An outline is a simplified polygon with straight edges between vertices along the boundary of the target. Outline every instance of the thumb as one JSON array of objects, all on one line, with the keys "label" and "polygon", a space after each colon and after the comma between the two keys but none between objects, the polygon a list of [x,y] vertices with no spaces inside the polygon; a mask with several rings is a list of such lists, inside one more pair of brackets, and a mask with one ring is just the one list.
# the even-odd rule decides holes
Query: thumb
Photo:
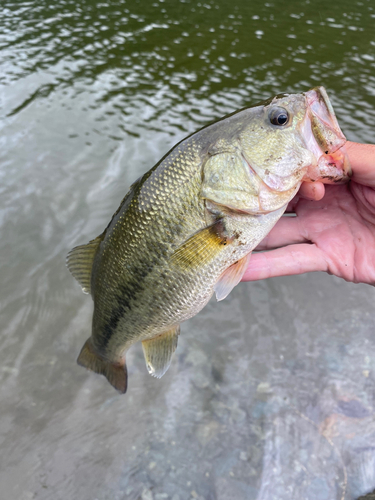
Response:
[{"label": "thumb", "polygon": [[348,141],[345,146],[352,168],[353,173],[352,178],[357,183],[371,187],[375,187],[375,145],[369,144],[362,144]]}]

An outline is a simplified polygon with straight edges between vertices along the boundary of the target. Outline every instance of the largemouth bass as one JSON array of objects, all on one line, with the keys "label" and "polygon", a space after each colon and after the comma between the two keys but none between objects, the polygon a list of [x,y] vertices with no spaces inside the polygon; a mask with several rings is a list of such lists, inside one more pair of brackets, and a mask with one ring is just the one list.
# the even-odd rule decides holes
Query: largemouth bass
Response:
[{"label": "largemouth bass", "polygon": [[279,95],[257,105],[243,109],[204,128],[181,141],[145,175],[133,184],[104,232],[86,245],[75,247],[67,257],[68,268],[86,293],[91,293],[94,303],[92,334],[83,347],[77,362],[90,370],[104,375],[117,390],[124,393],[127,388],[126,352],[136,341],[141,341],[148,371],[152,376],[161,377],[167,370],[176,347],[181,322],[197,314],[215,293],[218,300],[223,300],[240,281],[247,267],[251,252],[268,233],[282,215],[303,181],[341,182],[349,179],[350,167],[343,147],[346,140],[338,124],[331,104],[324,88],[318,87],[305,93]]}]

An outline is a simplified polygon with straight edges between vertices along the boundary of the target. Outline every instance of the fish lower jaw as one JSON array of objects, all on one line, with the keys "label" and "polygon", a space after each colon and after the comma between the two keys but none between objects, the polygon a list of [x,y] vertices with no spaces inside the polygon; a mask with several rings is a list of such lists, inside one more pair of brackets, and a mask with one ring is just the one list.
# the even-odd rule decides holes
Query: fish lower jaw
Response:
[{"label": "fish lower jaw", "polygon": [[328,184],[342,184],[348,182],[352,174],[351,166],[344,146],[333,153],[329,154],[323,153],[319,158],[317,162],[309,167],[305,176],[303,179],[304,182],[312,182],[319,181]]}]

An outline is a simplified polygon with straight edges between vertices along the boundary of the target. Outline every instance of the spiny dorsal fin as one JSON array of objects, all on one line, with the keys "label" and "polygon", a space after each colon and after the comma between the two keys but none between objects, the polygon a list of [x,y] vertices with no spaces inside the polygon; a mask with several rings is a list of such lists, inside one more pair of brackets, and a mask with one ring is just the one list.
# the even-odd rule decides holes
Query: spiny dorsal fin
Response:
[{"label": "spiny dorsal fin", "polygon": [[192,266],[199,267],[213,260],[225,247],[231,240],[223,235],[224,231],[223,222],[220,218],[213,224],[199,231],[192,236],[174,251],[171,257],[171,262],[185,269],[187,269]]},{"label": "spiny dorsal fin", "polygon": [[102,234],[87,244],[74,247],[69,253],[66,260],[67,267],[73,276],[81,286],[84,293],[91,293],[91,275],[94,258],[97,250],[102,239]]},{"label": "spiny dorsal fin", "polygon": [[146,365],[149,373],[156,378],[161,378],[170,366],[171,358],[177,346],[178,337],[180,330],[179,324],[178,325],[165,333],[157,337],[150,340],[143,341],[142,344]]},{"label": "spiny dorsal fin", "polygon": [[116,364],[102,358],[93,349],[90,337],[85,343],[78,357],[77,362],[79,365],[97,373],[104,375],[112,386],[120,392],[125,393],[127,389],[127,369],[125,359],[120,363]]},{"label": "spiny dorsal fin", "polygon": [[244,257],[224,271],[215,285],[214,288],[216,295],[217,301],[223,300],[241,280],[248,266],[249,261],[252,253],[250,253]]}]

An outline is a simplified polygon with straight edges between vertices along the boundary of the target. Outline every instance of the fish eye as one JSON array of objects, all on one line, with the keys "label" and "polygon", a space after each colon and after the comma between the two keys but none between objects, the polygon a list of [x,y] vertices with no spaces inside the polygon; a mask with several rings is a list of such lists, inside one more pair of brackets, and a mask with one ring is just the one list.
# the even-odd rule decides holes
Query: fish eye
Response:
[{"label": "fish eye", "polygon": [[288,111],[284,108],[280,107],[275,107],[270,111],[269,115],[269,119],[272,124],[277,126],[281,126],[286,125],[289,121],[289,115]]}]

